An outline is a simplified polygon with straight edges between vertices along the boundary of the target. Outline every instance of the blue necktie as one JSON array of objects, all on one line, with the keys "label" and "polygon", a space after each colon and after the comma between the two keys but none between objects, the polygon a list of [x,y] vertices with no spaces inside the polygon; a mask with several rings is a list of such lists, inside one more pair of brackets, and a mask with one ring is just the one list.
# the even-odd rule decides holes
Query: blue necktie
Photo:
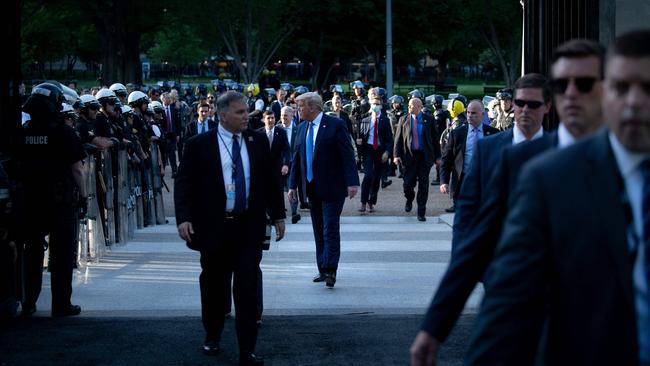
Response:
[{"label": "blue necktie", "polygon": [[642,243],[646,246],[644,247],[645,253],[644,259],[645,261],[644,265],[645,267],[646,282],[650,287],[650,160],[645,160],[640,164],[640,169],[643,179],[642,208],[643,230]]},{"label": "blue necktie", "polygon": [[307,175],[307,179],[310,183],[313,179],[313,174],[312,163],[314,150],[313,135],[313,123],[308,121],[308,127],[306,146],[306,157]]},{"label": "blue necktie", "polygon": [[240,214],[244,212],[246,205],[246,187],[244,169],[240,153],[239,136],[233,134],[232,155],[233,163],[235,167],[233,171],[233,176],[235,184],[235,205],[233,211],[236,214]]}]

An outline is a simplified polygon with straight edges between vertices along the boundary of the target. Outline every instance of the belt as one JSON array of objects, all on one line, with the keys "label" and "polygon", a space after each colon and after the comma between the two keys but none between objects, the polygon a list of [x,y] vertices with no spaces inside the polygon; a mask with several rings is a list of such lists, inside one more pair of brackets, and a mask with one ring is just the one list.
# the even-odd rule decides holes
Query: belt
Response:
[{"label": "belt", "polygon": [[225,214],[225,218],[229,220],[240,219],[244,217],[244,213],[240,213],[226,212]]}]

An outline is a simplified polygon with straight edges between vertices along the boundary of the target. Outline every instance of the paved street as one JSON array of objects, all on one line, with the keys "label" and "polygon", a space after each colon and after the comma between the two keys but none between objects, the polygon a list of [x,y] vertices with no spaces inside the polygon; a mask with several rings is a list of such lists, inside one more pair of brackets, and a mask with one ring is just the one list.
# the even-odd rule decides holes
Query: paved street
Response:
[{"label": "paved street", "polygon": [[[269,365],[405,365],[408,359],[408,349],[431,297],[449,261],[451,232],[449,216],[429,216],[427,222],[418,222],[414,216],[343,216],[342,221],[342,253],[336,286],[332,291],[310,281],[316,271],[312,230],[308,212],[302,211],[303,219],[296,225],[288,223],[286,239],[271,245],[262,262],[264,277],[264,322],[260,334],[258,352],[267,356]],[[49,318],[49,275],[45,273],[43,289],[35,319],[17,321],[0,339],[3,349],[0,364],[67,364],[72,363],[106,365],[151,364],[214,364],[213,360],[202,355],[199,350],[203,335],[200,321],[199,272],[198,253],[188,250],[177,236],[174,217],[170,217],[167,225],[151,227],[138,231],[133,241],[107,251],[98,263],[89,264],[75,274],[73,300],[83,307],[81,317],[55,320]],[[455,333],[445,345],[441,357],[442,365],[459,365],[481,294],[480,287],[475,292]],[[233,322],[229,321],[222,341],[224,352],[216,358],[218,364],[233,365],[237,356]],[[393,191],[393,200],[398,202],[402,187]],[[356,203],[347,201],[346,210],[356,209]]]}]

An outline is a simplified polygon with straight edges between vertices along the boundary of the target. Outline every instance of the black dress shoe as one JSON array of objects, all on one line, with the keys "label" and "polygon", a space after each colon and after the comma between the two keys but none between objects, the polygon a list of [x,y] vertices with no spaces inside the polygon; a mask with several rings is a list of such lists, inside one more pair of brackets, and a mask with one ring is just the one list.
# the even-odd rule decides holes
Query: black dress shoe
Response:
[{"label": "black dress shoe", "polygon": [[455,212],[455,205],[453,205],[450,207],[445,209],[446,212],[451,213]]},{"label": "black dress shoe", "polygon": [[239,364],[239,366],[260,366],[264,365],[264,361],[263,358],[257,356],[251,353],[249,354],[240,355]]},{"label": "black dress shoe", "polygon": [[74,316],[79,315],[81,311],[81,307],[77,305],[69,305],[68,307],[52,309],[52,317],[57,317]]},{"label": "black dress shoe", "polygon": [[321,282],[325,281],[326,277],[326,274],[324,273],[319,273],[318,275],[313,278],[313,282]]},{"label": "black dress shoe", "polygon": [[326,274],[325,283],[326,281],[326,287],[329,288],[333,288],[336,282],[336,272],[330,272]]},{"label": "black dress shoe", "polygon": [[27,318],[32,316],[36,311],[36,306],[34,305],[29,305],[23,304],[22,306],[22,310],[20,316],[23,318]]},{"label": "black dress shoe", "polygon": [[383,189],[391,185],[392,184],[392,180],[386,180],[381,183],[381,188]]},{"label": "black dress shoe", "polygon": [[220,351],[219,341],[217,340],[206,340],[202,346],[203,352],[205,355],[212,356],[217,355]]},{"label": "black dress shoe", "polygon": [[419,214],[417,217],[418,221],[420,221],[422,222],[426,221],[426,217],[423,215],[420,216]]},{"label": "black dress shoe", "polygon": [[301,215],[299,214],[293,214],[291,220],[292,224],[295,224],[300,221],[301,217]]},{"label": "black dress shoe", "polygon": [[411,212],[412,210],[412,203],[411,201],[407,201],[405,205],[405,212]]}]

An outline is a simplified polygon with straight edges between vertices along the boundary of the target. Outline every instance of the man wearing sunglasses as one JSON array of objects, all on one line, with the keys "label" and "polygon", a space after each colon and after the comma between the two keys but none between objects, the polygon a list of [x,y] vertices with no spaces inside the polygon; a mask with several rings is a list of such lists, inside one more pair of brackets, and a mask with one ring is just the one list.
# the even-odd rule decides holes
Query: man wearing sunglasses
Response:
[{"label": "man wearing sunglasses", "polygon": [[[617,364],[650,366],[650,143],[650,29],[620,35],[608,51],[604,84],[599,81],[599,65],[586,57],[580,68],[569,68],[570,63],[559,59],[553,67],[554,87],[560,106],[558,110],[563,122],[557,139],[561,147],[563,128],[570,133],[589,133],[594,127],[585,116],[591,114],[577,107],[580,100],[585,108],[602,89],[603,119],[609,126],[572,146],[547,153],[526,164],[520,175],[493,262],[489,270],[485,297],[470,349],[468,364],[531,364],[536,351],[541,353],[546,364],[597,365]],[[539,352],[540,335],[544,341]]]},{"label": "man wearing sunglasses", "polygon": [[[558,145],[564,146],[595,131],[602,125],[600,101],[602,86],[601,80],[604,50],[597,42],[586,40],[573,40],[559,46],[555,51],[552,60],[551,72],[554,80],[568,79],[567,87],[562,90],[553,82],[554,100],[561,120],[559,131],[546,135],[542,138],[529,143],[507,147],[503,151],[488,186],[492,188],[491,195],[487,197],[476,215],[479,219],[472,224],[472,229],[467,238],[458,244],[454,259],[449,268],[432,303],[421,331],[415,341],[412,350],[413,357],[432,355],[434,359],[440,341],[444,340],[451,330],[469,295],[487,268],[501,233],[501,225],[507,213],[509,195],[513,188],[522,165],[533,156]],[[582,92],[573,84],[572,80],[589,76],[594,79],[592,90]],[[434,350],[427,352],[427,347]],[[413,362],[414,365],[425,364]],[[566,127],[577,125],[582,127]]]}]

